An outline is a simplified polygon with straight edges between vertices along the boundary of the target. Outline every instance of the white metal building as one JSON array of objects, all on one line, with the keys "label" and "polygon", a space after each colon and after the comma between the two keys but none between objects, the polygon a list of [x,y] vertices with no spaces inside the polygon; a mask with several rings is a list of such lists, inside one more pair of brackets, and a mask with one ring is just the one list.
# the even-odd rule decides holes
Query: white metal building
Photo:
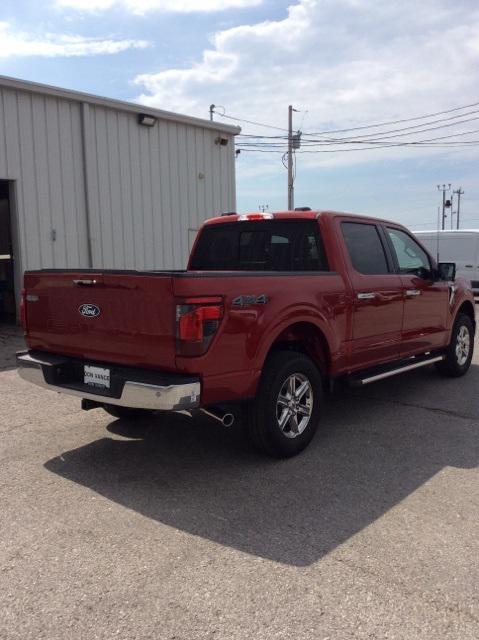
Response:
[{"label": "white metal building", "polygon": [[145,269],[184,268],[191,243],[202,220],[220,212],[236,210],[234,137],[239,128],[141,106],[0,76],[0,321],[15,311],[23,270],[42,268],[114,268]]}]

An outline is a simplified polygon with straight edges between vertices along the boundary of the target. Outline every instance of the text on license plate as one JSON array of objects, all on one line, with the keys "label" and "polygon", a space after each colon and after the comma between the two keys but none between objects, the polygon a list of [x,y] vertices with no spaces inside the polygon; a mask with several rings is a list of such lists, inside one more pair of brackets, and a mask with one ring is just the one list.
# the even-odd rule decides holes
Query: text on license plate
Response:
[{"label": "text on license plate", "polygon": [[109,369],[92,366],[88,365],[84,365],[84,383],[93,386],[106,388],[110,389],[110,371]]}]

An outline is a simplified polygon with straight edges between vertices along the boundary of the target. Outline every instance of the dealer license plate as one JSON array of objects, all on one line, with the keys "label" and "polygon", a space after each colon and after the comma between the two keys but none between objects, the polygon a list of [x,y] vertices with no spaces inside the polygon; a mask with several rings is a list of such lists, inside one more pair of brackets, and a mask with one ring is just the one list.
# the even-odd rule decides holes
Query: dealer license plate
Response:
[{"label": "dealer license plate", "polygon": [[91,386],[110,389],[110,371],[109,369],[92,366],[88,365],[84,365],[84,383]]}]

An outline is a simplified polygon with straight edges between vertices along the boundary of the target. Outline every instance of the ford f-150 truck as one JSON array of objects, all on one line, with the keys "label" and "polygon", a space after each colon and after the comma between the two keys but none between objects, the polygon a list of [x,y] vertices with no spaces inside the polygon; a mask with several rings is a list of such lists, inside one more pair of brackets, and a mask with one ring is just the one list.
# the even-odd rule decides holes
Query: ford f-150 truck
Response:
[{"label": "ford f-150 truck", "polygon": [[271,456],[284,457],[296,454],[310,442],[317,428],[324,390],[340,377],[358,386],[433,363],[441,374],[458,377],[467,372],[472,358],[475,327],[474,299],[468,283],[455,277],[454,263],[437,264],[413,235],[399,224],[368,217],[325,211],[300,211],[277,213],[228,214],[206,221],[198,234],[186,271],[44,270],[26,272],[21,311],[28,351],[17,355],[20,376],[44,387],[81,397],[84,408],[102,407],[114,416],[132,419],[149,411],[192,411],[201,409],[229,424],[234,418],[228,408],[242,405],[245,427],[255,445]]}]

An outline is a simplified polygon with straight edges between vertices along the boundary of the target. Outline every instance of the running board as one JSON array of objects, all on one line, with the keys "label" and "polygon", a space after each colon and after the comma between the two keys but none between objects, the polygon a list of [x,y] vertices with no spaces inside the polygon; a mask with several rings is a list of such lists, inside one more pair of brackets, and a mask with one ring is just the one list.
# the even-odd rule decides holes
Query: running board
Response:
[{"label": "running board", "polygon": [[438,355],[433,357],[427,356],[427,357],[411,359],[408,364],[405,360],[402,365],[395,368],[383,369],[376,369],[376,372],[370,369],[367,373],[357,374],[350,376],[349,380],[349,384],[355,387],[362,386],[390,377],[444,360],[445,356],[443,355]]}]

